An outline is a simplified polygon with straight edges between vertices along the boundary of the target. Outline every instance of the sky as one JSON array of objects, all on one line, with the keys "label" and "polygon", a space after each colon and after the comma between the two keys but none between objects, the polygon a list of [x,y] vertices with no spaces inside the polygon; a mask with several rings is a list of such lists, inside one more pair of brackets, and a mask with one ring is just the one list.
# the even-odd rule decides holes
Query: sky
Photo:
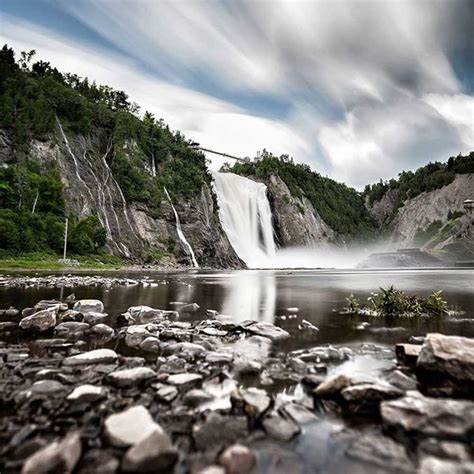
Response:
[{"label": "sky", "polygon": [[[474,0],[251,0],[0,0],[0,42],[9,44],[17,51],[36,49],[36,59],[46,60],[63,72],[71,72],[127,92],[131,99],[141,105],[141,112],[149,111],[203,146],[237,156],[252,156],[264,148],[276,154],[289,154],[298,162],[304,162],[320,173],[360,189],[368,183],[397,176],[399,172],[474,150]],[[213,159],[214,168],[223,162]]]}]

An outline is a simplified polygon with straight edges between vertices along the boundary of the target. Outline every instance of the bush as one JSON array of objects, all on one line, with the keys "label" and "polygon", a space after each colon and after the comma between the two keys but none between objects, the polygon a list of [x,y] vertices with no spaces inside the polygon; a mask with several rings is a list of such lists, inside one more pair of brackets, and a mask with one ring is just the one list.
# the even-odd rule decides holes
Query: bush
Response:
[{"label": "bush", "polygon": [[75,253],[80,255],[98,253],[102,250],[106,243],[106,232],[100,223],[99,219],[95,216],[89,216],[72,224],[68,233],[68,248],[71,253]]}]

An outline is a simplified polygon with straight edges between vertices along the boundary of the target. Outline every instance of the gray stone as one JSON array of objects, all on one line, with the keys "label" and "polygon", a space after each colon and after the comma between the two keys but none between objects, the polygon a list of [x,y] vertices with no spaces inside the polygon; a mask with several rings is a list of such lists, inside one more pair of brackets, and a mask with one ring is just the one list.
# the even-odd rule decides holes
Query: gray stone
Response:
[{"label": "gray stone", "polygon": [[287,418],[291,418],[293,421],[299,425],[301,425],[312,422],[317,421],[318,417],[314,413],[304,406],[298,403],[290,402],[281,407],[280,410]]},{"label": "gray stone", "polygon": [[67,304],[61,302],[56,300],[40,300],[34,307],[35,310],[38,311],[49,309],[56,308],[60,311],[66,311],[68,308]]},{"label": "gray stone", "polygon": [[254,418],[258,418],[262,416],[269,408],[272,400],[265,390],[253,387],[248,388],[240,390],[240,396],[245,404],[245,410],[247,414]]},{"label": "gray stone", "polygon": [[279,414],[274,412],[263,419],[262,425],[267,434],[276,439],[282,441],[289,441],[299,434],[301,430],[300,429],[299,425],[289,418],[284,417]]},{"label": "gray stone", "polygon": [[89,329],[90,325],[83,322],[79,322],[69,321],[61,323],[55,327],[54,331],[56,336],[60,337],[79,337],[85,334]]},{"label": "gray stone", "polygon": [[173,343],[163,346],[163,355],[179,354],[181,356],[186,356],[193,359],[202,355],[207,351],[202,345],[194,343],[188,342],[179,342],[177,343]]},{"label": "gray stone", "polygon": [[345,403],[345,411],[354,414],[378,414],[379,410],[379,406],[382,401],[400,398],[404,393],[400,390],[392,386],[380,383],[376,384],[362,383],[345,388],[341,392],[341,396]]},{"label": "gray stone", "polygon": [[381,414],[385,427],[392,431],[405,433],[413,436],[443,438],[462,441],[468,439],[474,431],[474,402],[462,400],[440,399],[425,397],[418,393],[410,391],[402,398],[381,403]]},{"label": "gray stone", "polygon": [[134,368],[118,370],[107,375],[107,380],[113,384],[123,388],[135,386],[140,385],[151,379],[156,378],[156,373],[151,369],[147,367],[136,367]]},{"label": "gray stone", "polygon": [[71,366],[93,364],[101,364],[116,363],[118,356],[116,352],[110,349],[98,349],[83,353],[66,358],[62,363],[66,366]]},{"label": "gray stone", "polygon": [[136,445],[147,438],[151,433],[155,432],[164,433],[161,427],[154,421],[146,408],[141,405],[137,405],[129,408],[117,414],[110,415],[105,419],[104,426],[104,434],[108,442],[114,446],[119,447],[127,447]]},{"label": "gray stone", "polygon": [[177,397],[178,393],[178,391],[176,387],[160,383],[158,383],[153,385],[153,386],[156,390],[156,398],[161,401],[164,401],[169,403]]},{"label": "gray stone", "polygon": [[122,470],[128,472],[140,472],[169,473],[173,471],[173,468],[178,458],[178,451],[173,447],[169,438],[164,432],[158,431],[154,431],[144,439],[130,448],[126,453],[123,459],[122,466]]},{"label": "gray stone", "polygon": [[88,312],[83,315],[83,321],[91,326],[93,326],[97,324],[102,323],[107,319],[108,315],[107,313],[95,312]]},{"label": "gray stone", "polygon": [[427,457],[422,460],[417,474],[474,474],[474,462],[462,462],[460,463],[456,461],[440,459],[433,457]]},{"label": "gray stone", "polygon": [[219,464],[225,468],[227,474],[244,474],[249,472],[253,468],[256,463],[256,457],[253,451],[246,446],[241,444],[233,444],[224,450],[220,455],[218,460]]},{"label": "gray stone", "polygon": [[103,313],[104,307],[103,303],[99,300],[89,299],[84,299],[76,302],[73,307],[74,310],[82,313],[93,312]]},{"label": "gray stone", "polygon": [[76,387],[67,397],[67,400],[71,401],[88,402],[92,402],[100,399],[105,397],[107,392],[103,387],[102,387],[87,384]]},{"label": "gray stone", "polygon": [[146,352],[155,353],[159,353],[161,349],[161,345],[159,339],[155,337],[151,336],[149,336],[144,339],[139,345],[140,349]]},{"label": "gray stone", "polygon": [[100,323],[95,325],[90,329],[90,334],[94,337],[100,339],[104,342],[108,342],[114,339],[115,335],[115,333],[114,329],[109,326],[105,324]]},{"label": "gray stone", "polygon": [[345,374],[339,374],[327,378],[321,383],[317,387],[313,392],[313,395],[318,398],[332,398],[339,395],[343,389],[353,385],[353,380]]},{"label": "gray stone", "polygon": [[55,393],[66,390],[65,386],[59,382],[54,380],[41,380],[32,384],[29,390],[36,394],[46,395]]},{"label": "gray stone", "polygon": [[211,351],[206,354],[205,358],[206,362],[219,365],[229,364],[232,362],[233,358],[232,354],[231,354],[224,352]]},{"label": "gray stone", "polygon": [[440,440],[433,438],[422,439],[418,446],[417,451],[420,459],[427,456],[432,456],[444,459],[451,459],[461,461],[469,461],[471,458],[468,446],[466,444],[459,442]]},{"label": "gray stone", "polygon": [[299,325],[298,326],[299,331],[309,336],[313,336],[315,337],[319,333],[319,329],[310,322],[306,320],[303,319]]},{"label": "gray stone", "polygon": [[68,310],[64,312],[63,312],[58,315],[58,320],[62,322],[66,322],[70,321],[81,322],[83,321],[83,315],[81,312],[74,310]]},{"label": "gray stone", "polygon": [[149,337],[153,337],[156,335],[148,330],[148,325],[143,324],[141,325],[137,325],[131,326],[126,329],[125,336],[125,342],[128,347],[134,348],[138,348],[143,341]]},{"label": "gray stone", "polygon": [[193,373],[178,373],[176,374],[170,375],[166,381],[169,384],[181,387],[192,385],[202,381],[202,375]]},{"label": "gray stone", "polygon": [[127,320],[144,324],[152,322],[158,322],[162,321],[166,319],[178,319],[179,315],[177,311],[170,311],[157,309],[149,307],[150,306],[141,305],[128,308],[128,309],[124,316]]},{"label": "gray stone", "polygon": [[408,376],[399,370],[395,370],[388,375],[387,380],[389,383],[403,391],[416,390],[418,385],[416,380]]},{"label": "gray stone", "polygon": [[412,367],[416,365],[418,357],[421,351],[421,346],[414,344],[396,344],[395,351],[397,358],[400,363],[410,367]]},{"label": "gray stone", "polygon": [[20,327],[25,330],[40,331],[45,331],[52,327],[54,327],[56,323],[56,318],[58,311],[58,307],[53,307],[53,308],[42,310],[35,313],[22,319],[19,324]]},{"label": "gray stone", "polygon": [[183,397],[182,402],[186,405],[192,407],[197,407],[202,404],[208,402],[212,401],[214,399],[213,395],[202,389],[190,389]]},{"label": "gray stone", "polygon": [[79,432],[74,432],[69,434],[60,441],[55,441],[31,455],[24,464],[22,470],[22,474],[39,474],[55,472],[71,473],[74,469],[81,455],[82,449]]},{"label": "gray stone", "polygon": [[273,324],[268,322],[261,321],[259,322],[252,322],[244,327],[245,331],[246,331],[259,336],[266,337],[273,341],[277,341],[286,339],[290,337],[289,333],[283,329]]}]

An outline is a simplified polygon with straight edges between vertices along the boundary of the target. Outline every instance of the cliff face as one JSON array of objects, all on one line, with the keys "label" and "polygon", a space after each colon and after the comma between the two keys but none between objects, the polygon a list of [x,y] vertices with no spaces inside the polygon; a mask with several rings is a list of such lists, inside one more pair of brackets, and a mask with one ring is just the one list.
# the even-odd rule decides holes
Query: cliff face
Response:
[{"label": "cliff face", "polygon": [[383,225],[387,220],[392,213],[394,209],[397,198],[399,194],[399,189],[389,189],[383,196],[380,200],[376,201],[369,205],[368,198],[366,198],[366,206],[371,216],[375,221],[379,227]]},{"label": "cliff face", "polygon": [[[54,162],[57,166],[64,186],[63,191],[67,211],[82,218],[91,215],[96,215],[107,233],[107,250],[114,254],[134,260],[138,260],[155,251],[170,255],[167,259],[171,265],[178,263],[189,265],[190,259],[177,234],[175,218],[170,202],[164,199],[160,204],[159,210],[150,210],[144,203],[127,201],[109,166],[113,151],[110,138],[100,131],[96,131],[88,137],[66,133],[58,122],[57,135],[44,142],[33,140],[30,144],[29,150],[21,159],[32,159],[44,164]],[[212,193],[208,186],[204,184],[199,194],[188,200],[183,199],[173,203],[179,215],[183,233],[192,246],[200,266],[210,266],[220,268],[241,268],[242,264],[235,253],[222,230],[217,214]],[[0,162],[7,164],[15,159],[6,134],[0,132]],[[127,148],[134,148],[131,142]]]},{"label": "cliff face", "polygon": [[268,179],[262,180],[252,177],[250,178],[264,182],[267,186],[269,200],[273,215],[276,238],[279,245],[283,247],[298,246],[319,246],[335,239],[334,232],[321,218],[307,198],[300,199],[293,197],[284,181],[279,176],[272,176]]}]

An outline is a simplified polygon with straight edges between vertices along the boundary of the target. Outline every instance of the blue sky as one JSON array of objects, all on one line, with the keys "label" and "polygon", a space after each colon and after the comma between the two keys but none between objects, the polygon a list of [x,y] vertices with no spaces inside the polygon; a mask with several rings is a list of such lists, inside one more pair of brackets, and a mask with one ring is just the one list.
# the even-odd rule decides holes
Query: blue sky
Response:
[{"label": "blue sky", "polygon": [[449,156],[473,150],[473,58],[473,3],[462,0],[316,0],[312,1],[256,0],[250,1],[156,0],[0,0],[0,40],[19,50],[36,49],[38,57],[49,61],[63,71],[72,72],[124,90],[145,110],[149,110],[203,145],[240,156],[252,156],[264,147],[276,153],[289,153],[297,161],[309,163],[316,171],[360,188],[365,183],[394,176],[403,169],[412,169],[431,160],[446,160]]}]

